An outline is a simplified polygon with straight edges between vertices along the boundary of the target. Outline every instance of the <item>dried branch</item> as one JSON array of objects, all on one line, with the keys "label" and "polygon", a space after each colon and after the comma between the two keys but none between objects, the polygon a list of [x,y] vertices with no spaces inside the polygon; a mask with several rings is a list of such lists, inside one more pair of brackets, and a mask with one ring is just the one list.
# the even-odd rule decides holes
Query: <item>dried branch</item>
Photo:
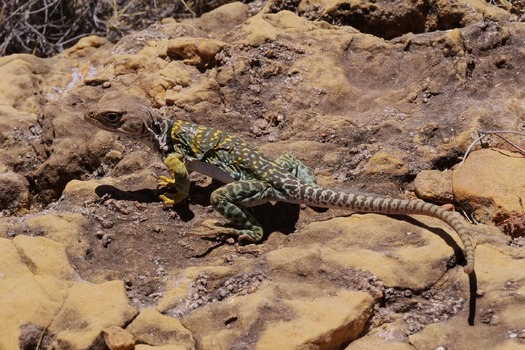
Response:
[{"label": "dried branch", "polygon": [[81,37],[93,34],[102,35],[113,41],[117,41],[123,36],[135,30],[141,30],[165,17],[183,18],[199,16],[203,13],[233,0],[132,0],[128,1],[118,0],[96,0],[92,1],[76,0],[3,0],[0,6],[0,56],[16,53],[32,53],[38,56],[45,57],[55,55],[74,43]]},{"label": "dried branch", "polygon": [[500,138],[507,143],[516,149],[516,151],[520,153],[525,156],[525,150],[514,143],[504,136],[502,134],[511,134],[520,136],[525,137],[525,133],[508,130],[492,130],[488,131],[478,131],[478,136],[469,146],[466,151],[463,157],[462,162],[463,164],[470,153],[475,144],[481,141],[485,136],[490,135],[494,135]]}]

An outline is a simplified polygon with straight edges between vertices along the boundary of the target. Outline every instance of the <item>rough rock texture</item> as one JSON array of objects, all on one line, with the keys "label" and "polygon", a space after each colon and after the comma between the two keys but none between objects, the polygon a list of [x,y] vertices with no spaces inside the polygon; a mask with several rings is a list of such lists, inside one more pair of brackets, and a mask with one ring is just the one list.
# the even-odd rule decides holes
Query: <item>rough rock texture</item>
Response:
[{"label": "rough rock texture", "polygon": [[[525,216],[523,208],[523,155],[511,144],[491,133],[473,146],[462,164],[462,158],[480,131],[524,132],[525,26],[516,16],[478,0],[440,1],[271,0],[228,4],[198,18],[178,22],[169,19],[126,37],[115,45],[100,37],[87,37],[56,57],[42,59],[27,55],[0,57],[0,300],[1,348],[103,349],[108,348],[176,349],[512,349],[525,346]],[[188,201],[164,211],[155,190],[157,176],[166,173],[162,162],[144,146],[93,128],[81,119],[86,105],[110,90],[124,90],[146,98],[165,115],[233,131],[255,144],[272,157],[291,152],[313,168],[321,184],[335,189],[409,198],[416,197],[448,206],[470,221],[469,228],[476,244],[476,274],[468,277],[460,271],[463,258],[456,234],[439,220],[422,217],[391,217],[332,210],[322,213],[306,207],[279,203],[263,205],[252,210],[265,227],[265,240],[257,245],[240,245],[218,239],[198,239],[187,234],[206,220],[220,218],[209,206],[209,194],[219,185],[196,173]],[[525,148],[521,135],[503,134],[517,147]]]},{"label": "rough rock texture", "polygon": [[3,292],[3,297],[0,303],[0,321],[3,326],[3,334],[0,340],[0,349],[36,348],[39,343],[43,348],[54,347],[58,349],[102,349],[101,329],[110,325],[125,325],[135,316],[136,310],[130,306],[125,294],[123,281],[109,281],[98,285],[81,281],[69,263],[62,244],[43,237],[32,237],[21,235],[11,240],[0,238],[0,265],[2,273],[0,288]]},{"label": "rough rock texture", "polygon": [[[525,197],[525,178],[518,175],[525,168],[525,158],[521,154],[495,149],[487,149],[473,153],[463,164],[456,169],[453,176],[453,185],[455,198],[460,202],[468,202],[473,208],[477,219],[482,222],[494,222],[498,223],[505,219],[522,213],[525,209],[523,201]],[[477,183],[476,187],[469,186],[472,183]],[[512,182],[512,187],[508,185]]]}]

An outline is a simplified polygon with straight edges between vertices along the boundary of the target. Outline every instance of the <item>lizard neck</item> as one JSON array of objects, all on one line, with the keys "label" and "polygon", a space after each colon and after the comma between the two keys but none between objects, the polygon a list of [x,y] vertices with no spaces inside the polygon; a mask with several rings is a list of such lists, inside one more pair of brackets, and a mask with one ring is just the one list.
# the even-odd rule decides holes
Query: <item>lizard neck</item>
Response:
[{"label": "lizard neck", "polygon": [[159,114],[155,112],[151,112],[151,122],[146,125],[150,133],[150,137],[147,143],[149,147],[155,151],[160,153],[163,158],[169,154],[173,152],[174,148],[171,136],[171,131],[174,123],[169,120],[164,118]]}]

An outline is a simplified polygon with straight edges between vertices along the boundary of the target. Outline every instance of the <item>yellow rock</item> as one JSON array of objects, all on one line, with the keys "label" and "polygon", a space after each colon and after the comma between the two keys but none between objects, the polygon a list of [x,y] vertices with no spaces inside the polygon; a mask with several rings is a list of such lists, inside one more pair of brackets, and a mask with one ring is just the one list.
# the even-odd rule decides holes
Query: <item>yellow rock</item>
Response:
[{"label": "yellow rock", "polygon": [[416,177],[414,181],[415,192],[418,197],[424,200],[440,203],[452,203],[454,200],[452,182],[452,171],[423,170]]},{"label": "yellow rock", "polygon": [[191,86],[185,89],[179,91],[169,90],[166,92],[165,99],[166,104],[171,105],[175,105],[181,107],[186,107],[187,109],[199,107],[191,105],[206,104],[215,104],[220,103],[221,97],[217,92],[219,87],[215,79],[203,77],[197,81]]},{"label": "yellow rock", "polygon": [[501,289],[506,282],[511,282],[518,281],[525,278],[525,252],[521,249],[513,249],[509,247],[497,247],[490,245],[479,244],[476,248],[476,254],[477,260],[475,269],[478,281],[484,291],[488,292]]},{"label": "yellow rock", "polygon": [[33,113],[37,113],[39,109],[39,102],[37,96],[40,92],[38,88],[43,75],[50,73],[51,68],[48,62],[44,59],[26,54],[15,54],[0,58],[0,75],[3,79],[0,83],[0,104],[15,108],[15,110]]},{"label": "yellow rock", "polygon": [[25,339],[30,334],[21,334],[21,327],[32,324],[56,336],[54,343],[55,348],[87,349],[101,342],[101,330],[113,325],[125,325],[138,313],[129,304],[122,281],[113,281],[97,285],[85,282],[74,282],[79,279],[68,262],[64,249],[64,245],[43,237],[32,237],[19,235],[12,240],[0,239],[0,314],[0,324],[2,324],[2,335],[0,339],[0,349],[18,349],[20,340]]},{"label": "yellow rock", "polygon": [[130,306],[125,292],[124,283],[120,281],[111,281],[97,285],[85,282],[77,282],[69,289],[61,307],[55,315],[49,327],[56,335],[55,344],[60,347],[67,347],[74,349],[86,349],[101,341],[101,333],[103,329],[114,325],[123,326],[134,318],[137,312],[134,308]]},{"label": "yellow rock", "polygon": [[406,342],[400,342],[388,341],[380,337],[373,335],[367,335],[358,339],[350,344],[345,350],[377,350],[381,349],[396,350],[414,350],[414,347]]},{"label": "yellow rock", "polygon": [[508,151],[492,149],[484,149],[471,153],[466,160],[453,171],[453,188],[456,201],[461,202],[467,202],[474,207],[476,216],[478,220],[485,223],[499,221],[522,212],[524,208],[520,198],[525,198],[525,177],[515,175],[521,173],[525,166],[525,159],[521,156]]},{"label": "yellow rock", "polygon": [[259,289],[256,293],[240,296],[235,296],[230,298],[224,302],[215,304],[208,304],[194,311],[182,318],[181,322],[191,331],[202,349],[225,349],[232,348],[236,342],[242,342],[249,331],[257,329],[257,335],[265,325],[264,319],[261,319],[260,310],[272,310],[276,313],[282,309],[275,302],[275,290],[267,286]]},{"label": "yellow rock", "polygon": [[406,156],[403,151],[396,151],[388,152],[380,151],[372,156],[365,165],[363,170],[366,174],[375,175],[380,175],[387,174],[391,176],[400,176],[404,175],[408,173],[408,167],[404,160]]},{"label": "yellow rock", "polygon": [[187,350],[187,348],[182,346],[174,345],[154,346],[147,345],[143,344],[138,344],[135,346],[135,350]]},{"label": "yellow rock", "polygon": [[221,41],[212,39],[200,38],[183,37],[179,38],[173,39],[168,42],[167,53],[171,58],[182,60],[186,64],[193,65],[203,69],[212,67],[216,65],[216,56],[227,44]]},{"label": "yellow rock", "polygon": [[138,342],[156,346],[167,345],[176,346],[181,349],[189,350],[194,348],[194,340],[191,332],[182,325],[178,319],[163,315],[154,309],[147,308],[140,311],[140,313],[126,329],[128,331],[134,335]]},{"label": "yellow rock", "polygon": [[[131,191],[148,188],[155,189],[157,180],[150,166],[130,174],[126,174],[118,177],[106,177],[99,179],[93,179],[84,181],[78,180],[72,180],[67,183],[62,195],[67,200],[80,205],[84,202],[100,198],[100,193],[105,186],[107,190],[113,188],[117,191]],[[126,159],[118,168],[120,172],[127,173],[131,169],[137,166],[138,160],[133,157],[129,157],[129,163]]]},{"label": "yellow rock", "polygon": [[497,344],[501,345],[506,339],[506,333],[502,327],[493,327],[482,324],[477,324],[474,326],[468,326],[465,318],[461,316],[457,316],[445,323],[436,323],[428,325],[421,331],[408,337],[410,343],[417,349],[436,349],[440,348],[449,349],[494,349]]},{"label": "yellow rock", "polygon": [[[110,42],[106,39],[95,35],[91,35],[86,37],[81,38],[75,45],[63,51],[60,55],[65,56],[69,58],[81,58],[90,55],[90,60],[96,62],[98,61],[91,56],[98,56],[104,50],[99,50],[93,53],[94,49],[99,49],[103,46],[109,46]],[[106,49],[109,51],[109,48]]]},{"label": "yellow rock", "polygon": [[17,235],[12,241],[17,250],[19,256],[30,269],[32,274],[41,276],[50,275],[65,280],[72,280],[76,277],[76,273],[70,265],[66,254],[64,250],[64,244],[42,237],[33,237],[22,235]]},{"label": "yellow rock", "polygon": [[[336,218],[326,221],[313,223],[302,229],[300,233],[305,241],[317,237],[322,237],[324,243],[317,248],[312,248],[311,254],[316,255],[323,263],[332,264],[341,268],[352,268],[365,271],[369,271],[383,281],[386,287],[400,287],[418,290],[427,288],[436,282],[445,272],[447,268],[447,262],[453,254],[453,250],[439,235],[449,235],[458,242],[455,232],[439,220],[421,216],[393,218],[387,216],[374,214],[365,215],[353,215],[349,218]],[[307,255],[300,256],[297,252],[291,259],[290,268],[304,269],[309,264],[320,264]],[[268,253],[268,257],[283,256],[288,255],[281,250]],[[415,224],[420,221],[420,225]]]},{"label": "yellow rock", "polygon": [[[36,239],[40,244],[41,252],[35,260],[39,266],[35,268],[41,273],[40,279],[36,279],[29,267],[36,267],[20,258],[17,248],[10,239],[0,239],[0,295],[0,323],[2,327],[2,335],[0,339],[0,349],[19,349],[20,326],[29,323],[34,323],[45,327],[51,323],[54,315],[61,305],[63,295],[67,286],[58,278],[52,275],[46,275],[46,273],[54,273],[55,269],[46,270],[40,266],[41,258],[47,255],[49,259],[54,260],[51,254],[59,244],[43,238]],[[24,239],[18,240],[19,246],[26,248],[31,244]],[[34,240],[34,237],[27,237],[28,240]],[[24,249],[26,253],[31,249]]]},{"label": "yellow rock", "polygon": [[369,294],[362,292],[350,292],[342,290],[334,296],[326,296],[305,300],[288,300],[283,303],[294,316],[292,320],[281,320],[270,323],[262,333],[255,347],[259,350],[286,349],[305,349],[309,348],[322,349],[337,349],[343,344],[353,340],[360,336],[372,312],[373,300]]},{"label": "yellow rock", "polygon": [[307,348],[332,349],[359,336],[370,316],[374,302],[369,294],[362,292],[351,292],[341,289],[328,289],[321,297],[312,289],[310,284],[280,278],[279,281],[265,282],[252,294],[233,296],[220,303],[209,303],[184,316],[181,321],[194,335],[202,349],[233,348],[247,343],[255,344],[254,349],[286,349]]},{"label": "yellow rock", "polygon": [[84,257],[89,247],[89,241],[83,237],[83,227],[87,226],[88,221],[86,217],[77,213],[55,213],[51,214],[36,216],[29,218],[26,221],[28,228],[34,232],[39,232],[45,236],[45,237],[64,244],[65,246],[66,252],[72,256]]}]

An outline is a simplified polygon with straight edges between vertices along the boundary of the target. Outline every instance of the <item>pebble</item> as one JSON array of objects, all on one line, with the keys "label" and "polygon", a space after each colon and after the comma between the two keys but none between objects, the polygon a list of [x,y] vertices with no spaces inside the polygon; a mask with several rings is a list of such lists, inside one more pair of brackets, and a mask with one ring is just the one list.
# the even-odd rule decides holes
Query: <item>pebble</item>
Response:
[{"label": "pebble", "polygon": [[113,239],[111,235],[105,233],[105,235],[104,233],[101,239],[102,243],[102,244],[106,249],[112,241]]}]

